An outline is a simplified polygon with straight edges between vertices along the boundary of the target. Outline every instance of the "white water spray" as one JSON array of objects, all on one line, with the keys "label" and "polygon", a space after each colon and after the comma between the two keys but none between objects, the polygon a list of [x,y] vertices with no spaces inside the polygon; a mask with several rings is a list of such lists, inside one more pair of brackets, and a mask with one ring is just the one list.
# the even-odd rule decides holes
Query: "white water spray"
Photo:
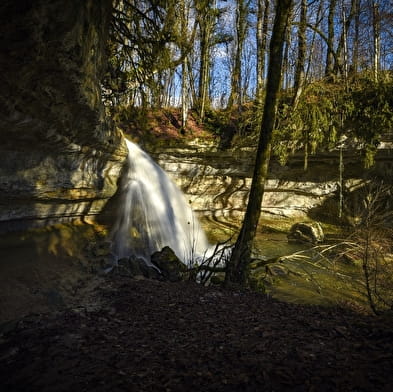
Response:
[{"label": "white water spray", "polygon": [[122,184],[121,193],[121,210],[113,229],[112,236],[114,247],[113,251],[119,259],[133,255],[143,258],[149,263],[151,254],[160,250],[165,246],[169,246],[183,262],[187,264],[204,256],[210,246],[202,229],[189,204],[181,191],[161,168],[154,162],[150,156],[133,143],[125,140],[129,151],[128,158],[128,169]]}]

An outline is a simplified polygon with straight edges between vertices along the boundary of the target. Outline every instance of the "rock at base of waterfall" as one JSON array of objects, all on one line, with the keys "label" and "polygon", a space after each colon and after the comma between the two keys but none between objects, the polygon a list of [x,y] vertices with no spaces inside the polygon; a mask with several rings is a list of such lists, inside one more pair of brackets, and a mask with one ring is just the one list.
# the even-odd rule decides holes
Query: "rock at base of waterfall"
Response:
[{"label": "rock at base of waterfall", "polygon": [[187,270],[187,268],[179,259],[170,247],[166,246],[160,251],[153,253],[151,257],[151,262],[157,266],[161,271],[164,278],[172,282],[178,281],[182,280]]},{"label": "rock at base of waterfall", "polygon": [[288,235],[287,236],[289,242],[300,242],[305,243],[303,242],[309,243],[316,244],[324,241],[324,235],[323,230],[319,222],[298,222],[292,226]]},{"label": "rock at base of waterfall", "polygon": [[163,277],[157,268],[152,266],[148,265],[144,259],[133,256],[117,259],[117,266],[110,272],[124,276],[130,277],[136,279],[149,279],[162,280]]}]

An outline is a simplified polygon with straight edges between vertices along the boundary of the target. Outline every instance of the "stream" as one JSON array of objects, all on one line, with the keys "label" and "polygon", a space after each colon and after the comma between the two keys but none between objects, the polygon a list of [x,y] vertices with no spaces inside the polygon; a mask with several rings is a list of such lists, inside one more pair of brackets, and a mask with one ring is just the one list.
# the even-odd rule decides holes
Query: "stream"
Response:
[{"label": "stream", "polygon": [[[368,302],[361,267],[357,265],[321,255],[320,251],[333,244],[332,239],[318,248],[314,248],[311,244],[289,243],[285,232],[278,232],[264,228],[258,230],[255,242],[254,257],[258,260],[253,263],[251,273],[254,278],[262,282],[266,293],[274,298],[287,302],[325,306],[345,306],[368,311]],[[231,225],[225,229],[223,224],[217,224],[211,221],[202,221],[202,225],[207,232],[208,237],[217,241],[223,241],[231,236],[235,239],[235,230]]]}]

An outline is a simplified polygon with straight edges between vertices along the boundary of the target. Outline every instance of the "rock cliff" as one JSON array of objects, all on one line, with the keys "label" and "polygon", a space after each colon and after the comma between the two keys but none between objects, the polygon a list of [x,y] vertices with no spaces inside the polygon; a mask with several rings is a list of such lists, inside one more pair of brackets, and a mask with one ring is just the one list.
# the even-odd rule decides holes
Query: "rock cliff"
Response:
[{"label": "rock cliff", "polygon": [[[151,153],[159,163],[182,189],[193,208],[200,215],[224,221],[240,221],[246,209],[253,168],[255,149],[251,148],[236,151],[232,150],[221,151],[213,146],[198,142],[193,145],[174,147],[150,147]],[[265,218],[287,218],[297,220],[309,217],[313,219],[333,221],[337,218],[338,212],[339,160],[338,151],[320,153],[310,157],[308,172],[303,171],[303,156],[299,154],[292,157],[286,166],[282,166],[273,159],[270,165],[269,178],[266,185],[262,208],[262,213]],[[349,224],[361,207],[361,187],[371,179],[385,178],[389,184],[393,172],[389,149],[377,151],[376,164],[372,169],[365,169],[360,161],[359,151],[344,151],[344,212]]]},{"label": "rock cliff", "polygon": [[120,133],[105,119],[104,108],[101,101],[100,82],[105,63],[105,46],[111,9],[111,0],[43,0],[25,1],[3,0],[0,6],[0,21],[2,28],[0,39],[0,86],[0,231],[28,227],[38,223],[97,214],[116,190],[116,182],[127,152]]}]

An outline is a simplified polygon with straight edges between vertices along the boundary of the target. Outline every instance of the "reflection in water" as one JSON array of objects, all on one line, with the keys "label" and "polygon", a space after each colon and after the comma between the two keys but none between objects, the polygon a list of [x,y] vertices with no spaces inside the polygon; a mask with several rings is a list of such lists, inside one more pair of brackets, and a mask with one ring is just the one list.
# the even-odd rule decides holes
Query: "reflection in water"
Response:
[{"label": "reflection in water", "polygon": [[209,246],[205,235],[180,189],[176,186],[162,169],[154,162],[150,156],[133,143],[127,140],[127,146],[129,151],[128,160],[128,171],[123,180],[121,201],[118,218],[112,232],[112,238],[114,245],[114,252],[118,258],[127,257],[133,255],[143,258],[148,262],[152,253],[161,249],[165,246],[172,248],[178,257],[185,262],[189,262],[193,259],[204,255]]}]

